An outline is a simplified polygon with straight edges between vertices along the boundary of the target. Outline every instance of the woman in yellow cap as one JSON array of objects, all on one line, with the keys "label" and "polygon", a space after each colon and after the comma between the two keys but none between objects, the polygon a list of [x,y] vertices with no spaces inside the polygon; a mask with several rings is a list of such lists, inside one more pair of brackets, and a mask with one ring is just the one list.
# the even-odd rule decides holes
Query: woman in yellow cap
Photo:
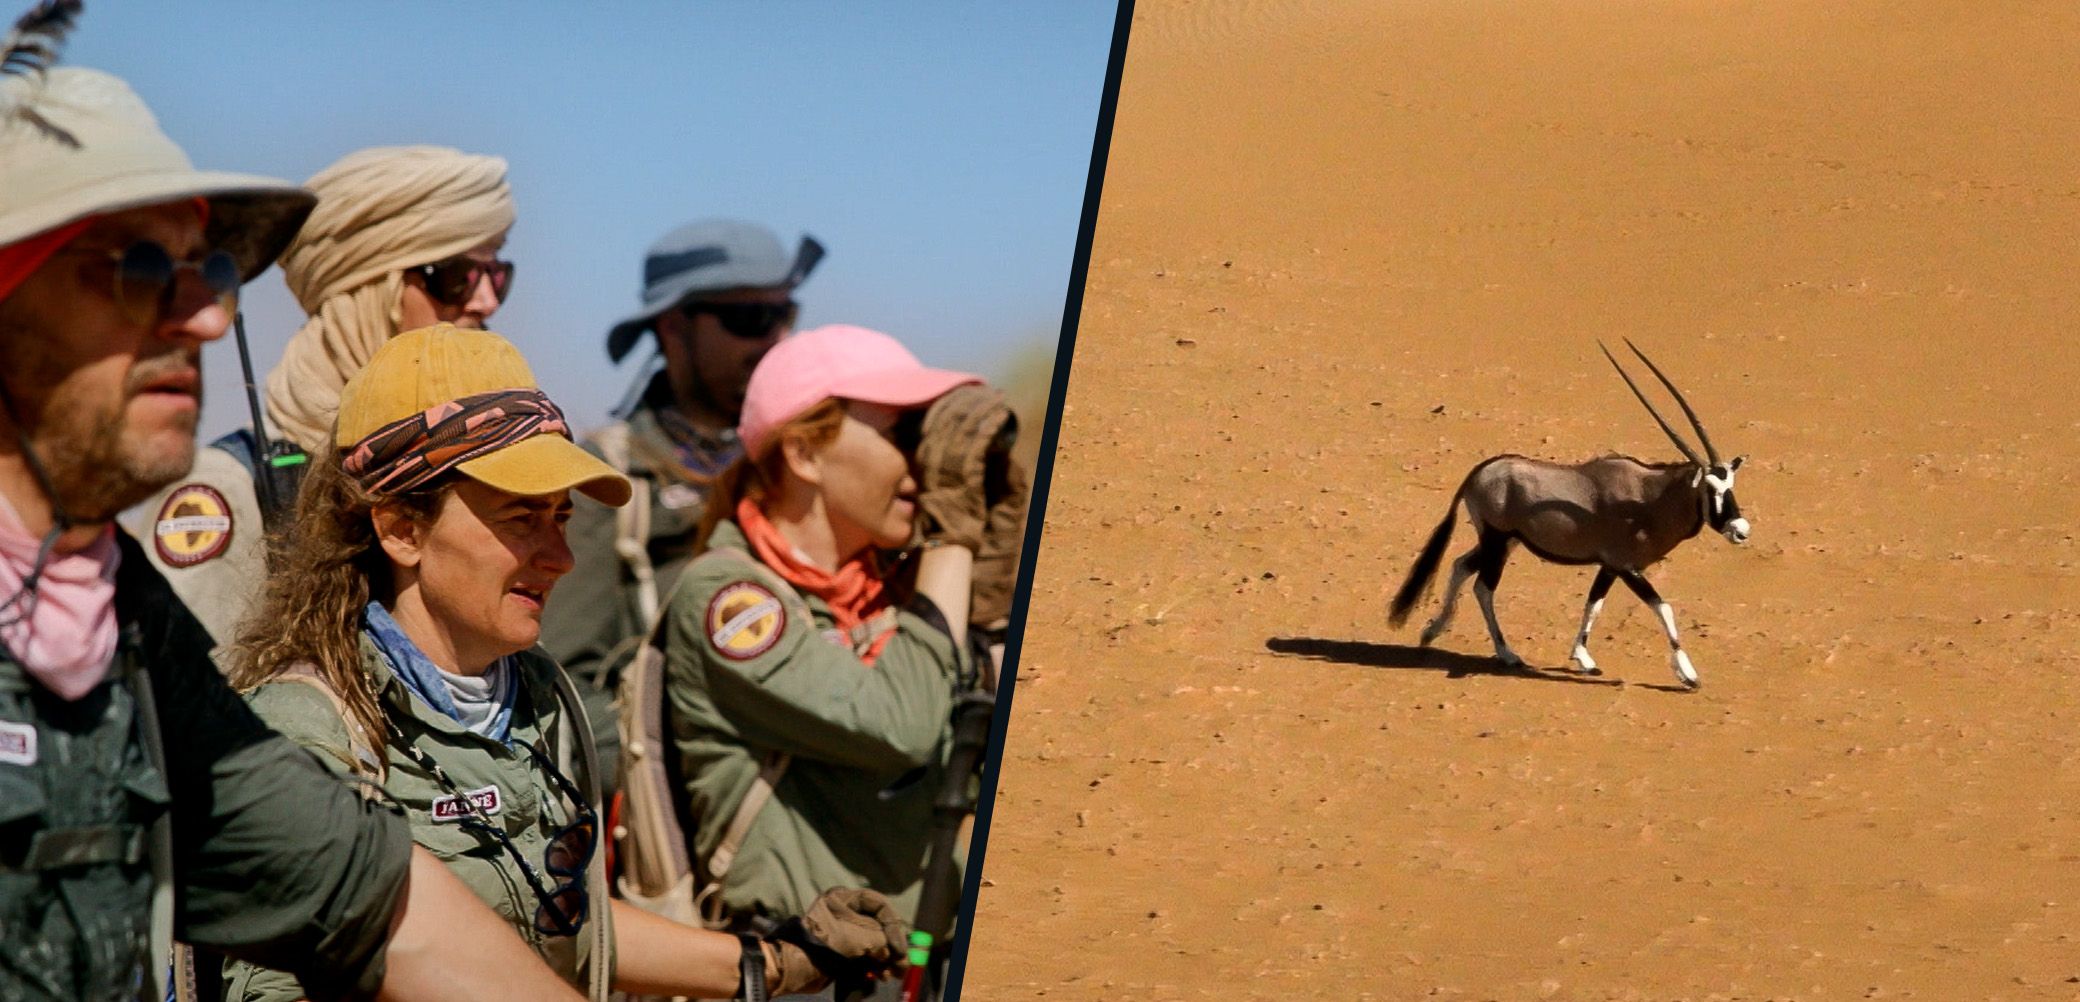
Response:
[{"label": "woman in yellow cap", "polygon": [[[536,645],[543,600],[573,562],[562,532],[575,490],[612,507],[627,503],[631,485],[619,473],[573,444],[561,413],[540,390],[521,355],[499,335],[441,325],[393,338],[345,385],[329,450],[314,461],[285,550],[267,584],[263,611],[233,652],[233,678],[262,718],[376,796],[403,806],[415,837],[502,915],[553,968],[600,999],[609,989],[725,998],[754,976],[777,994],[817,987],[827,978],[808,957],[845,957],[844,975],[887,964],[901,949],[902,924],[884,900],[867,892],[833,891],[803,921],[767,940],[739,938],[684,926],[622,905],[605,894],[594,756],[587,725],[568,678]],[[294,999],[304,994],[292,976],[235,962],[227,970],[229,999]]]}]

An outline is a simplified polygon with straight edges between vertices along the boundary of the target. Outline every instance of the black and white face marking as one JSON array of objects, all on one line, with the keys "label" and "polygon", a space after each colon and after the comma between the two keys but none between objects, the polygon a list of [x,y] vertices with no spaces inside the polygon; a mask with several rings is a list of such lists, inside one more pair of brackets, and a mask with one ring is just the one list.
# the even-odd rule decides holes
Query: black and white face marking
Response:
[{"label": "black and white face marking", "polygon": [[1745,457],[1735,457],[1730,463],[1715,465],[1706,470],[1701,478],[1705,493],[1707,518],[1710,525],[1735,544],[1745,543],[1750,533],[1750,524],[1741,514],[1734,492],[1735,476]]}]

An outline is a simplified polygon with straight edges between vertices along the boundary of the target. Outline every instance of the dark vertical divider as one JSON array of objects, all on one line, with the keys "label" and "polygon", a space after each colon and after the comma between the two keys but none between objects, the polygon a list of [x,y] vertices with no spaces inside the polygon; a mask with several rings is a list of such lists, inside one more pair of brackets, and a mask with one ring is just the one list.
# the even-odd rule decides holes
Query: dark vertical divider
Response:
[{"label": "dark vertical divider", "polygon": [[975,817],[961,900],[957,937],[944,997],[949,1002],[959,1002],[976,906],[985,866],[987,840],[1016,687],[1016,679],[1062,416],[1101,195],[1102,186],[1133,13],[1134,0],[1121,0],[1116,16],[1103,91],[1094,134],[1087,185],[1067,292],[1040,450],[1035,466],[1033,489],[997,699]]}]

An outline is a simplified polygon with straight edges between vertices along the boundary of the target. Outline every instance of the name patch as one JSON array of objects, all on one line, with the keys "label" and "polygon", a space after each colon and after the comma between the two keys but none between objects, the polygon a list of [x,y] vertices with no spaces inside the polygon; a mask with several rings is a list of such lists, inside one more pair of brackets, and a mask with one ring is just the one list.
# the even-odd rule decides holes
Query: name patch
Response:
[{"label": "name patch", "polygon": [[[452,823],[475,815],[460,797],[452,795],[435,799],[431,806],[432,820],[437,823]],[[483,816],[496,816],[501,812],[502,800],[499,788],[494,785],[471,791],[464,794]]]},{"label": "name patch", "polygon": [[785,630],[786,614],[783,604],[772,592],[757,583],[745,581],[731,584],[718,591],[707,606],[706,625],[711,645],[723,656],[732,660],[750,660],[772,649]]},{"label": "name patch", "polygon": [[0,763],[23,766],[34,765],[37,760],[37,731],[30,725],[0,720]]},{"label": "name patch", "polygon": [[165,501],[154,520],[153,539],[156,552],[165,564],[173,568],[187,568],[206,562],[220,555],[227,549],[232,537],[233,523],[230,506],[222,494],[213,488],[202,484],[189,484],[176,489]]}]

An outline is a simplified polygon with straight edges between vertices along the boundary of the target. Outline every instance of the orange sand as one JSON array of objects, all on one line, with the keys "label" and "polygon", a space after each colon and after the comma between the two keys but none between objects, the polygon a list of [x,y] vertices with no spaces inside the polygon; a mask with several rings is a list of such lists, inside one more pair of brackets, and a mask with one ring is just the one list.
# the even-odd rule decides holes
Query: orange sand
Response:
[{"label": "orange sand", "polygon": [[[1143,2],[1133,30],[964,997],[968,999],[2074,999],[2080,994],[2080,477],[2080,295],[2080,8],[2054,2],[1212,3]],[[1674,693],[1658,623],[1619,588],[1592,642],[1608,683],[1497,673],[1471,596],[1436,654],[1411,650],[1420,620],[1391,631],[1383,606],[1467,468],[1497,451],[1576,460],[1608,450],[1676,458],[1594,347],[1635,338],[1683,385],[1723,449],[1748,455],[1738,491],[1756,532],[1748,548],[1700,536],[1650,574],[1673,603],[1705,688]],[[1499,614],[1516,650],[1549,671],[1563,664],[1590,575],[1517,555],[1500,587]]]}]

